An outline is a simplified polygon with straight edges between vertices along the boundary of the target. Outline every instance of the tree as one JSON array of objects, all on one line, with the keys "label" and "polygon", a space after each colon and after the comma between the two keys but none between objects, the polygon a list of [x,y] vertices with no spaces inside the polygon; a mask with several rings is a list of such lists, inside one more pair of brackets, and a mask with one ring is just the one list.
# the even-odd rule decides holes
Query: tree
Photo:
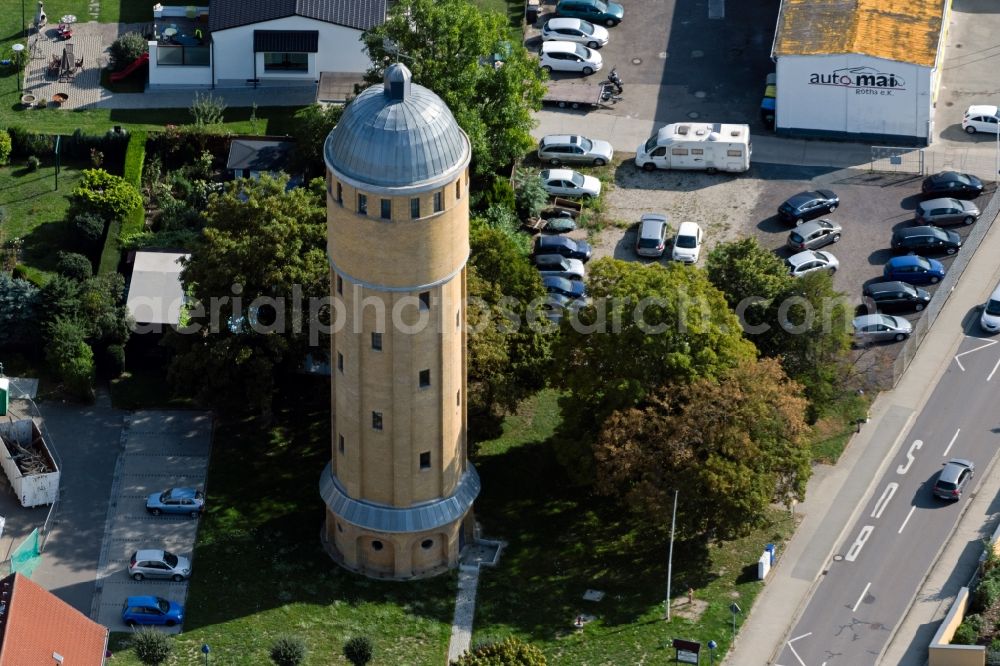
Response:
[{"label": "tree", "polygon": [[119,36],[112,44],[109,48],[111,54],[114,61],[114,66],[115,70],[120,71],[128,66],[148,51],[148,44],[146,39],[138,32],[128,32]]},{"label": "tree", "polygon": [[108,220],[122,219],[131,211],[142,206],[142,198],[137,188],[121,177],[113,175],[102,169],[88,169],[83,171],[83,176],[70,195],[71,204],[76,214],[91,213]]},{"label": "tree", "polygon": [[[362,38],[374,66],[366,73],[366,80],[374,85],[382,81],[384,67],[397,60],[396,52],[405,54],[407,66],[413,71],[413,81],[436,92],[448,106],[471,141],[474,171],[478,174],[490,174],[511,163],[535,144],[529,133],[534,123],[531,112],[540,108],[544,91],[542,72],[519,40],[512,40],[507,17],[495,12],[483,12],[468,0],[402,0],[390,10],[385,23],[367,31]],[[494,65],[494,54],[499,55],[502,65]]]},{"label": "tree", "polygon": [[12,144],[10,135],[6,130],[0,129],[0,166],[8,164],[12,149]]},{"label": "tree", "polygon": [[37,340],[40,293],[39,289],[26,280],[16,279],[5,273],[0,273],[0,348],[10,345],[28,343]]},{"label": "tree", "polygon": [[473,650],[462,655],[458,660],[451,662],[451,666],[546,666],[547,662],[545,656],[539,648],[514,637],[509,637],[503,640],[488,643],[479,646]]},{"label": "tree", "polygon": [[548,201],[549,196],[544,187],[537,171],[530,169],[519,169],[515,177],[515,187],[516,211],[522,218],[537,217]]},{"label": "tree", "polygon": [[718,538],[739,535],[765,522],[767,508],[773,503],[803,498],[810,473],[810,451],[804,437],[808,430],[804,418],[806,402],[797,383],[788,379],[775,359],[748,360],[722,372],[717,379],[705,377],[688,384],[669,383],[658,390],[641,406],[617,411],[604,424],[594,448],[597,465],[598,492],[619,497],[654,525],[670,520],[674,489],[679,489],[678,522],[684,535],[696,535],[712,531]]},{"label": "tree", "polygon": [[295,636],[283,636],[278,638],[272,646],[269,654],[272,661],[277,666],[299,666],[305,659],[307,651],[305,642],[301,637]]},{"label": "tree", "polygon": [[344,106],[313,104],[295,112],[295,120],[290,131],[295,140],[295,146],[293,156],[293,167],[306,173],[307,176],[325,174],[325,165],[323,149],[326,138],[339,121],[343,112]]},{"label": "tree", "polygon": [[59,317],[46,328],[46,359],[54,372],[64,383],[71,394],[82,400],[89,400],[93,399],[94,358],[92,349],[85,341],[86,332],[79,322],[69,318]]},{"label": "tree", "polygon": [[736,241],[718,244],[709,254],[706,261],[706,270],[709,280],[725,295],[727,303],[750,329],[764,320],[767,309],[766,301],[773,299],[788,288],[794,281],[783,261],[774,253],[760,246],[756,238],[749,237]]},{"label": "tree", "polygon": [[531,322],[544,322],[537,308],[545,293],[538,273],[530,263],[524,250],[503,231],[475,220],[470,228],[471,264],[467,277],[467,291],[469,295],[468,322],[468,359],[469,408],[471,414],[486,417],[496,417],[514,408],[519,401],[544,385],[552,331],[543,326],[532,326]]},{"label": "tree", "polygon": [[169,658],[173,646],[170,638],[164,633],[148,627],[136,629],[131,639],[132,648],[140,662],[148,666],[157,666],[163,663]]},{"label": "tree", "polygon": [[365,636],[357,636],[349,639],[344,645],[343,651],[345,658],[355,666],[366,666],[373,657],[373,645],[371,640]]},{"label": "tree", "polygon": [[188,311],[191,329],[169,334],[170,343],[177,351],[168,375],[176,386],[197,386],[200,399],[219,406],[252,408],[269,412],[275,373],[286,363],[298,363],[311,343],[326,348],[314,321],[304,321],[304,316],[316,314],[310,299],[323,299],[329,296],[329,267],[326,254],[326,219],[323,201],[302,187],[286,191],[287,178],[275,180],[265,175],[259,180],[243,180],[230,183],[223,193],[210,196],[205,212],[206,226],[182,273],[182,282],[195,301]]}]

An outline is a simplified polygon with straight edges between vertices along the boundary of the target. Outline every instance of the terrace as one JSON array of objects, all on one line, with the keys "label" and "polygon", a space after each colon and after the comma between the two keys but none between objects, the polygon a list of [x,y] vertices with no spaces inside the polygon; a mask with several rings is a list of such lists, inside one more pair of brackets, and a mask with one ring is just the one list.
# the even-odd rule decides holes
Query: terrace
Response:
[{"label": "terrace", "polygon": [[[179,85],[203,85],[211,82],[210,67],[211,63],[210,32],[208,25],[208,7],[195,7],[165,6],[156,5],[153,10],[154,15],[149,46],[150,86]],[[201,68],[200,71],[177,71],[172,68]]]}]

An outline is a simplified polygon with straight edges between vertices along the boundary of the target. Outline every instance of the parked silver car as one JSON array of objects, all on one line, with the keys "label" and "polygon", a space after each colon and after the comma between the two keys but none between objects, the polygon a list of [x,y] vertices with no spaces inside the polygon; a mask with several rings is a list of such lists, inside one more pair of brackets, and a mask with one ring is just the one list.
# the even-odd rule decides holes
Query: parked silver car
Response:
[{"label": "parked silver car", "polygon": [[191,565],[188,559],[163,550],[144,549],[136,551],[131,555],[128,567],[129,575],[135,580],[139,581],[149,578],[169,579],[179,582],[189,578],[191,571]]},{"label": "parked silver car", "polygon": [[578,259],[568,258],[558,254],[545,254],[541,255],[534,255],[533,260],[542,277],[556,276],[574,280],[583,280],[585,275],[585,270],[583,262]]},{"label": "parked silver car", "polygon": [[636,241],[636,252],[638,256],[658,258],[663,255],[666,245],[666,239],[668,231],[667,216],[662,213],[646,213],[641,216]]},{"label": "parked silver car", "polygon": [[566,163],[578,163],[599,166],[603,166],[612,160],[614,151],[610,143],[602,140],[595,140],[579,135],[546,135],[540,141],[538,147],[538,157],[540,161],[556,166]]},{"label": "parked silver car", "polygon": [[800,277],[809,273],[817,271],[826,271],[832,274],[839,268],[839,262],[835,256],[828,252],[810,250],[806,250],[793,255],[785,260],[790,274],[794,277]]},{"label": "parked silver car", "polygon": [[962,224],[970,225],[977,220],[980,215],[980,211],[974,202],[951,198],[939,198],[920,202],[917,206],[915,218],[919,224],[933,225]]},{"label": "parked silver car", "polygon": [[912,326],[909,321],[904,318],[885,314],[871,314],[857,317],[853,320],[854,335],[857,343],[862,344],[879,341],[902,341],[909,337],[912,332]]},{"label": "parked silver car", "polygon": [[842,232],[842,226],[825,218],[806,222],[791,231],[787,240],[787,246],[792,249],[798,251],[817,249],[840,240]]}]

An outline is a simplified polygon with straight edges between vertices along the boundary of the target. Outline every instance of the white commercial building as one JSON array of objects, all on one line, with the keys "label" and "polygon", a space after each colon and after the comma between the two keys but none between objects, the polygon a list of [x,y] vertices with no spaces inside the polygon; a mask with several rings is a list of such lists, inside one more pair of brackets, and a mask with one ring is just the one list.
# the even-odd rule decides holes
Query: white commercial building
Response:
[{"label": "white commercial building", "polygon": [[780,135],[860,139],[908,144],[927,144],[933,135],[933,109],[936,101],[945,31],[951,0],[826,0],[783,0],[771,55],[776,64],[777,86],[775,131]]}]

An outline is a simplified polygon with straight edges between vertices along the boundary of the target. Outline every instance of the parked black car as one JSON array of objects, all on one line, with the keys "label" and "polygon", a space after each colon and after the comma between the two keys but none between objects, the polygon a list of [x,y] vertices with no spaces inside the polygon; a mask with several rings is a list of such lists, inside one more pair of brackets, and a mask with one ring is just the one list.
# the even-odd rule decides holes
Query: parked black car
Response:
[{"label": "parked black car", "polygon": [[930,301],[931,295],[925,290],[901,281],[890,281],[867,284],[864,288],[863,293],[866,303],[870,303],[879,311],[922,311]]},{"label": "parked black car", "polygon": [[951,171],[944,171],[928,177],[922,182],[922,194],[927,198],[944,197],[949,197],[961,199],[974,199],[982,194],[984,186],[981,180],[974,176]]},{"label": "parked black car", "polygon": [[550,254],[558,254],[568,258],[578,259],[585,262],[590,258],[592,251],[591,246],[585,241],[578,241],[562,236],[540,236],[535,239],[534,252],[537,255]]},{"label": "parked black car", "polygon": [[833,192],[829,190],[818,190],[798,193],[787,200],[778,208],[778,215],[780,219],[798,226],[807,221],[835,211],[839,204],[839,197]]},{"label": "parked black car", "polygon": [[922,255],[940,253],[951,255],[956,253],[962,247],[962,239],[957,233],[928,225],[904,228],[896,230],[893,234],[891,244],[893,251],[897,253],[915,252]]}]

